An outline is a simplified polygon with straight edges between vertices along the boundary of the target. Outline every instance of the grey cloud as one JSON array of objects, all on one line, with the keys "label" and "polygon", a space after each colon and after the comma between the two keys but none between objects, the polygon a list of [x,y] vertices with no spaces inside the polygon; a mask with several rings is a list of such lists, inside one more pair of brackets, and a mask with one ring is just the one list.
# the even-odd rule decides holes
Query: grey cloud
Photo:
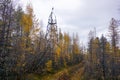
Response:
[{"label": "grey cloud", "polygon": [[96,27],[98,36],[100,36],[103,32],[103,34],[107,33],[108,25],[109,27],[109,22],[112,17],[117,18],[118,18],[119,15],[117,9],[118,11],[119,6],[118,8],[119,3],[118,5],[119,0],[84,0],[87,4],[85,7],[84,5],[81,11],[81,7],[80,9],[79,7],[77,11],[62,11],[62,9],[58,11],[58,14],[61,15],[62,18],[64,18],[64,23],[67,25],[68,24],[74,27],[75,28],[70,29],[72,28],[69,28],[69,26],[65,28],[70,32],[76,32],[80,35],[80,39],[82,40],[86,40],[89,32],[92,28]]},{"label": "grey cloud", "polygon": [[[79,34],[80,38],[81,41],[85,41],[86,42],[88,37],[87,37],[90,30],[94,28],[95,26],[96,28],[98,36],[99,35],[103,34],[101,33],[105,33],[109,32],[106,30],[108,30],[109,22],[112,17],[119,19],[120,14],[118,14],[118,10],[120,7],[120,0],[80,0],[79,2],[81,1],[85,4],[82,6],[78,6],[78,8],[74,10],[75,9],[71,9],[71,10],[69,9],[73,7],[72,6],[74,6],[75,5],[71,5],[71,6],[68,10],[66,9],[68,8],[64,9],[65,8],[61,5],[60,7],[60,5],[56,7],[55,6],[55,11],[56,17],[58,17],[57,19],[58,23],[58,27],[59,27],[64,31],[71,33],[71,36],[73,32]],[[35,1],[31,1],[33,2],[33,6],[35,6],[35,11],[39,17],[40,15],[41,17],[41,14],[43,15],[45,19],[43,19],[44,24],[46,24],[45,27],[47,24],[47,19],[49,15],[51,9],[49,3],[51,4],[52,3],[48,0],[40,0],[42,1],[37,0]],[[42,11],[43,13],[38,13]],[[60,18],[62,20],[60,21],[59,19]],[[53,0],[51,1],[54,2]],[[62,1],[64,0],[60,0]],[[56,0],[55,2],[57,2]],[[59,4],[58,2],[57,4]],[[66,6],[67,7],[67,3]]]}]

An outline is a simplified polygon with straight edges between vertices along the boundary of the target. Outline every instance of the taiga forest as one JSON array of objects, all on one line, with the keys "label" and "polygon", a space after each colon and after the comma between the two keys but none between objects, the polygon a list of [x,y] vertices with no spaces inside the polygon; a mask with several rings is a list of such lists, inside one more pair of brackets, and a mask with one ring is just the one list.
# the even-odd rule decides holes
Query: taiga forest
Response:
[{"label": "taiga forest", "polygon": [[[74,33],[66,32],[57,24],[60,21],[57,18],[56,14],[57,10],[53,9],[56,7],[50,7],[51,11],[51,12],[47,13],[48,18],[46,23],[48,24],[46,25],[42,24],[42,23],[36,15],[34,11],[34,9],[32,3],[28,3],[23,9],[22,3],[18,3],[19,0],[0,0],[0,80],[120,80],[120,20],[113,17],[112,16],[110,21],[109,19],[109,23],[106,27],[107,29],[106,34],[102,33],[98,37],[97,32],[96,30],[97,26],[91,30],[90,28],[89,31],[85,37],[87,38],[87,42],[84,44],[81,43],[81,38],[83,38],[78,35],[83,35],[81,31],[87,29],[81,26],[83,30],[78,30],[81,34],[74,31]],[[118,6],[118,11],[116,8],[116,11],[120,12]],[[44,13],[44,10],[40,11]],[[68,11],[62,11],[65,13]],[[44,16],[41,13],[40,16]],[[43,29],[43,26],[47,26],[45,27]],[[39,5],[38,8],[40,7]],[[63,19],[64,21],[64,16]]]}]

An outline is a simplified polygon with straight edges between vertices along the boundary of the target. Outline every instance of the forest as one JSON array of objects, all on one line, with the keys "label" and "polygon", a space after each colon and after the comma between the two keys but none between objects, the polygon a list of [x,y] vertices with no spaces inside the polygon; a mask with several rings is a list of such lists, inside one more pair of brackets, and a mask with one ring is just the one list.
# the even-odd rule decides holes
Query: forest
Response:
[{"label": "forest", "polygon": [[73,34],[73,36],[70,36],[68,32],[64,32],[60,29],[58,29],[56,23],[56,18],[54,18],[53,11],[51,11],[51,13],[49,17],[48,18],[48,24],[46,27],[46,32],[43,31],[42,26],[39,21],[37,17],[36,17],[31,3],[27,5],[25,10],[19,5],[14,5],[18,2],[15,3],[14,1],[10,0],[0,0],[0,80],[120,80],[120,30],[119,25],[120,27],[120,21],[116,19],[112,18],[111,19],[108,26],[108,34],[101,35],[101,37],[96,36],[96,31],[92,30],[90,30],[90,31],[87,37],[88,37],[88,42],[85,48],[80,42],[79,38],[79,34]]}]

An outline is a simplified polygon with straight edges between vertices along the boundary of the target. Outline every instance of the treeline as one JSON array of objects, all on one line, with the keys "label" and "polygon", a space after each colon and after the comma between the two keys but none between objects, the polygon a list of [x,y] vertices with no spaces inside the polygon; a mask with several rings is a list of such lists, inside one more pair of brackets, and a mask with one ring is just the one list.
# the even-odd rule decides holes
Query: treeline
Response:
[{"label": "treeline", "polygon": [[17,5],[17,6],[14,5],[18,2],[14,2],[11,0],[0,0],[0,80],[20,80],[24,79],[26,74],[32,73],[43,74],[49,73],[53,73],[57,70],[62,68],[74,65],[82,61],[83,59],[83,52],[79,45],[79,40],[77,35],[73,35],[73,37],[70,37],[68,33],[62,33],[60,30],[57,36],[58,38],[57,43],[54,47],[54,49],[47,43],[52,44],[54,44],[52,42],[50,43],[48,42],[48,38],[45,37],[46,33],[44,33],[40,24],[39,21],[34,14],[32,6],[29,3],[26,7],[26,11],[23,11],[22,7]]},{"label": "treeline", "polygon": [[85,56],[85,72],[84,76],[85,80],[94,80],[92,79],[99,80],[119,80],[120,78],[120,46],[119,42],[120,38],[119,21],[114,19],[113,17],[110,22],[110,24],[108,30],[108,34],[106,34],[108,38],[108,39],[104,36],[106,35],[101,35],[101,37],[100,38],[95,36],[96,31],[90,31],[89,36],[88,48],[88,52]]}]

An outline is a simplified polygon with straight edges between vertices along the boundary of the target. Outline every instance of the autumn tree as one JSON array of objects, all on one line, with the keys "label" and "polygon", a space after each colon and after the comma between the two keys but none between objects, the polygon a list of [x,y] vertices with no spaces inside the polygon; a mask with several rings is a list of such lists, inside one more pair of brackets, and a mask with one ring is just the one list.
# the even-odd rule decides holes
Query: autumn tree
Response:
[{"label": "autumn tree", "polygon": [[115,68],[116,62],[117,49],[118,45],[116,44],[119,44],[119,39],[120,31],[118,27],[118,21],[113,18],[112,18],[110,22],[109,31],[109,36],[111,41],[112,53],[112,57],[113,55],[112,60],[111,64],[112,63],[111,65],[112,67],[112,72],[111,73],[112,79],[116,79],[116,70],[118,69]]},{"label": "autumn tree", "polygon": [[0,65],[1,73],[2,73],[0,78],[6,80],[9,73],[10,72],[13,65],[12,64],[12,57],[10,56],[13,56],[9,53],[12,51],[11,38],[12,31],[11,30],[13,25],[14,17],[13,19],[14,15],[13,17],[14,12],[13,3],[11,0],[1,0],[0,3]]},{"label": "autumn tree", "polygon": [[100,61],[102,68],[102,70],[103,80],[106,80],[106,64],[105,66],[106,62],[105,58],[106,50],[107,46],[106,48],[107,41],[106,38],[102,35],[101,39],[101,43],[100,48],[101,48],[100,53],[101,51],[101,57]]},{"label": "autumn tree", "polygon": [[[97,78],[95,79],[99,79],[101,76],[96,74],[100,73],[100,68],[99,70],[100,66],[100,61],[99,63],[100,57],[100,53],[101,55],[100,50],[100,42],[99,37],[96,37],[96,35],[95,31],[90,31],[89,34],[88,48],[88,52],[87,56],[88,60],[86,62],[86,66],[85,67],[87,71],[86,75],[87,73],[87,76],[85,77],[91,76],[92,79]],[[91,75],[92,74],[94,75]]]},{"label": "autumn tree", "polygon": [[89,38],[88,45],[88,51],[87,49],[88,53],[88,61],[86,61],[86,70],[89,72],[86,74],[90,75],[88,74],[93,73],[93,67],[92,69],[93,65],[93,48],[94,50],[93,46],[94,36],[94,32],[92,31],[90,31],[88,35],[88,40]]},{"label": "autumn tree", "polygon": [[79,38],[77,34],[76,35],[75,37],[73,34],[73,41],[72,48],[72,52],[73,56],[72,54],[73,58],[73,63],[75,63],[75,64],[80,62],[81,60],[81,52],[83,52],[79,50],[82,50],[80,48],[79,39],[77,38]]},{"label": "autumn tree", "polygon": [[64,65],[66,68],[67,65],[68,60],[69,62],[70,57],[69,53],[70,55],[70,51],[71,39],[69,35],[70,34],[64,33],[64,38],[63,36],[64,43],[63,48],[64,46],[63,53],[64,53],[63,58]]}]

